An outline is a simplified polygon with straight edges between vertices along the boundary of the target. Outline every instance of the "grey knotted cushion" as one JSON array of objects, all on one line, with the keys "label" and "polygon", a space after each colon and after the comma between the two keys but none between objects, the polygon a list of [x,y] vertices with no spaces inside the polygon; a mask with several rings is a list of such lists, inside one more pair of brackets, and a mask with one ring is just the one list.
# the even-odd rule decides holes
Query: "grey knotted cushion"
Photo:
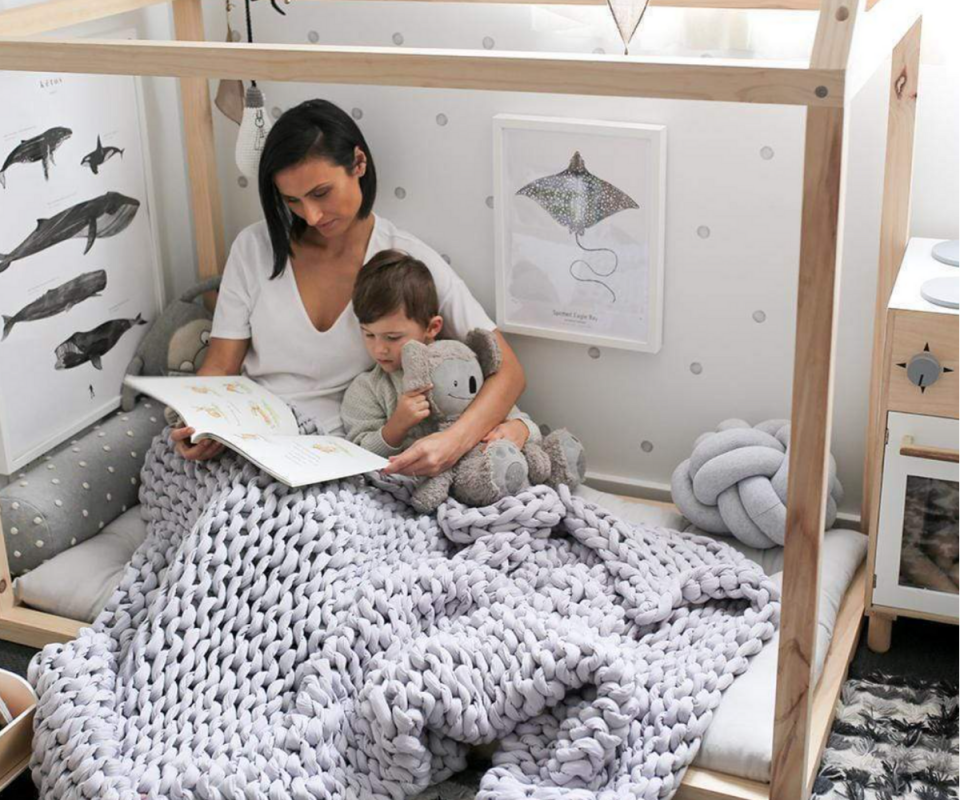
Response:
[{"label": "grey knotted cushion", "polygon": [[31,768],[42,797],[76,800],[402,800],[466,767],[467,745],[501,742],[481,783],[478,800],[661,800],[674,794],[723,693],[776,630],[779,618],[778,590],[756,565],[717,540],[626,523],[568,491],[537,486],[482,509],[447,502],[436,515],[416,515],[406,501],[413,485],[406,481],[353,479],[290,490],[230,453],[212,462],[188,462],[174,454],[166,434],[155,440],[144,467],[141,500],[149,531],[102,614],[72,642],[47,646],[31,663],[29,676],[38,693]]},{"label": "grey knotted cushion", "polygon": [[[672,475],[672,493],[675,504],[696,529],[710,533],[731,535],[749,546],[762,549],[783,545],[786,525],[787,480],[789,459],[790,424],[788,420],[770,419],[753,427],[743,420],[730,419],[721,423],[715,432],[708,432],[697,438],[691,457],[680,464]],[[831,454],[829,461],[829,493],[826,512],[826,527],[831,527],[836,518],[838,504],[843,498],[843,489],[836,475],[836,464]]]}]

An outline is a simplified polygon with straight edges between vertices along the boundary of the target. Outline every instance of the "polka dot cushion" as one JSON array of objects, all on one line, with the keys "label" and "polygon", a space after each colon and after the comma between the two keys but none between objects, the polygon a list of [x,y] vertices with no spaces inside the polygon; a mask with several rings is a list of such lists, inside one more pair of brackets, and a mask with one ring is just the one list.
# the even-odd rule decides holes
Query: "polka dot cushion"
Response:
[{"label": "polka dot cushion", "polygon": [[63,551],[93,536],[124,512],[138,503],[140,472],[146,452],[155,436],[165,425],[162,405],[143,397],[132,411],[113,413],[11,478],[10,483],[0,491],[0,515],[12,578],[16,578]]}]

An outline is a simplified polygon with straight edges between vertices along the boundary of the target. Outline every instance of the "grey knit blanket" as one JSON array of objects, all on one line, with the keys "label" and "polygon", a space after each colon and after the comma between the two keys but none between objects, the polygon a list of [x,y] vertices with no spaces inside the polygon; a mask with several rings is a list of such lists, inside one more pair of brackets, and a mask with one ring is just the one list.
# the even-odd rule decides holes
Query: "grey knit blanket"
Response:
[{"label": "grey knit blanket", "polygon": [[171,452],[165,431],[154,443],[144,468],[141,498],[150,530],[107,608],[74,642],[44,647],[31,664],[29,678],[38,692],[32,773],[43,798],[115,800],[262,800],[408,797],[464,768],[470,745],[501,742],[479,791],[479,800],[667,798],[675,791],[725,690],[774,632],[779,616],[778,592],[757,566],[722,543],[677,532],[628,524],[566,492],[537,487],[489,508],[474,509],[447,502],[435,516],[417,516],[406,503],[407,485],[398,481],[356,479],[293,490],[270,480],[245,461],[228,455],[212,463],[188,463]]}]

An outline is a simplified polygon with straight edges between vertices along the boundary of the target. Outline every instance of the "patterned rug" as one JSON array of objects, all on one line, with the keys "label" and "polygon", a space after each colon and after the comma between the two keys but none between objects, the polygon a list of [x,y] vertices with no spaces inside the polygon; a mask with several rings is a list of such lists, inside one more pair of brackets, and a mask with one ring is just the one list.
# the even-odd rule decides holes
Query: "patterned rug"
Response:
[{"label": "patterned rug", "polygon": [[813,797],[819,800],[956,800],[958,793],[958,685],[944,681],[927,683],[875,673],[860,679],[849,679],[843,687],[835,721],[814,787]]},{"label": "patterned rug", "polygon": [[[812,800],[958,800],[958,684],[944,681],[927,683],[875,673],[860,679],[848,680],[842,690],[838,711],[814,788]],[[485,765],[482,761],[485,753],[466,771],[421,793],[415,800],[474,800]]]}]

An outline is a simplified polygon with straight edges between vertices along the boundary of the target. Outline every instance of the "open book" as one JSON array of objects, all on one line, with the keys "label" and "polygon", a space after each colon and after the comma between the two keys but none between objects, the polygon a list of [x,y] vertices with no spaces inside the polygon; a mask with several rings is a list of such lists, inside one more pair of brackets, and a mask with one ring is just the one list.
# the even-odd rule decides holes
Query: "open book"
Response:
[{"label": "open book", "polygon": [[170,377],[128,377],[124,382],[137,391],[151,396],[175,410],[186,426],[194,428],[191,444],[210,437],[236,451],[279,481],[294,487],[351,476],[381,469],[388,464],[386,460],[340,437],[299,435],[297,423],[293,413],[283,400],[251,380],[241,376]]}]

